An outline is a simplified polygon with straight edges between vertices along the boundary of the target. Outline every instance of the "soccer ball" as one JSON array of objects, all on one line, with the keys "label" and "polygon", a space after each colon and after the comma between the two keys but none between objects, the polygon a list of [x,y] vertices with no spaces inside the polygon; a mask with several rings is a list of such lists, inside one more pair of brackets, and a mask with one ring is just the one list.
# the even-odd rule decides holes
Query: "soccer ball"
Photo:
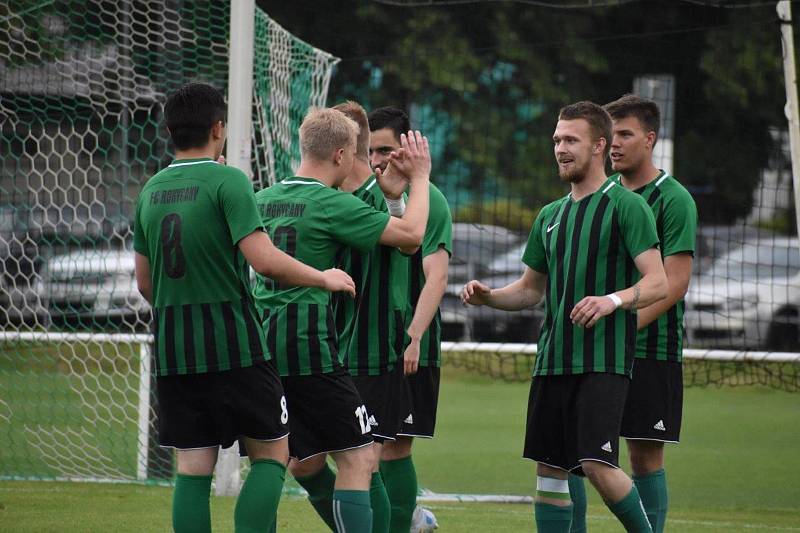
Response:
[{"label": "soccer ball", "polygon": [[420,506],[416,506],[412,518],[410,533],[429,533],[438,528],[438,523],[433,513],[429,510]]}]

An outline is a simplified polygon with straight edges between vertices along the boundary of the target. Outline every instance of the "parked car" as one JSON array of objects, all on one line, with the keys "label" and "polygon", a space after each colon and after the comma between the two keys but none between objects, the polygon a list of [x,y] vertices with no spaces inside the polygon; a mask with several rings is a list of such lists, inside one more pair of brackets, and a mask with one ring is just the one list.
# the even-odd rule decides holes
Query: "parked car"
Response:
[{"label": "parked car", "polygon": [[37,290],[54,324],[76,324],[82,327],[103,327],[118,325],[126,329],[146,327],[149,321],[150,306],[138,291],[135,280],[134,265],[134,252],[129,250],[101,250],[93,251],[79,250],[51,258],[45,265]]},{"label": "parked car", "polygon": [[709,269],[691,283],[686,298],[685,324],[689,346],[732,349],[760,349],[786,351],[796,351],[800,343],[798,323],[798,309],[800,305],[800,250],[797,238],[777,237],[764,237],[745,241],[741,247],[732,250],[717,259]]},{"label": "parked car", "polygon": [[[491,283],[500,281],[491,278],[501,273],[492,270],[490,266],[497,258],[503,256],[522,242],[525,236],[499,226],[464,223],[453,223],[453,253],[451,258],[448,279],[448,286],[440,307],[442,314],[442,339],[451,341],[514,342],[532,341],[538,333],[538,324],[531,327],[530,316],[525,313],[511,313],[484,307],[463,307],[460,302],[460,292],[465,283],[472,279],[480,279]],[[531,334],[531,329],[537,333]]]}]

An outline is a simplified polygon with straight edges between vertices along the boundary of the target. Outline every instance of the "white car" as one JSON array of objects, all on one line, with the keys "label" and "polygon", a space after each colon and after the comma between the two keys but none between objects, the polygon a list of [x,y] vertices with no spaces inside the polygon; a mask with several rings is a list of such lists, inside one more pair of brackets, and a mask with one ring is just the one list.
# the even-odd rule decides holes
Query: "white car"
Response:
[{"label": "white car", "polygon": [[106,325],[110,323],[116,323],[133,327],[145,327],[149,321],[150,306],[137,290],[134,270],[135,260],[134,252],[129,250],[79,250],[66,254],[54,256],[45,264],[37,291],[53,322],[77,322],[82,326]]},{"label": "white car", "polygon": [[702,348],[755,349],[786,351],[796,351],[800,345],[798,337],[798,308],[800,304],[800,250],[797,238],[779,237],[746,240],[742,247],[730,251],[716,260],[708,271],[692,281],[686,296],[685,324],[689,346]]}]

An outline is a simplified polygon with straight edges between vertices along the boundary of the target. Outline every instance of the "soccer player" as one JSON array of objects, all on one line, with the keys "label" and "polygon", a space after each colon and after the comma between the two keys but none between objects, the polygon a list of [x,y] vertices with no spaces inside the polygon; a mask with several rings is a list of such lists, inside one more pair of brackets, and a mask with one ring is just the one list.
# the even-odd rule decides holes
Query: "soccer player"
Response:
[{"label": "soccer player", "polygon": [[664,466],[664,442],[679,442],[683,399],[682,362],[684,297],[690,281],[696,237],[697,209],[691,194],[673,177],[653,164],[653,149],[658,139],[660,112],[655,102],[630,94],[604,106],[613,120],[613,137],[610,154],[613,170],[619,173],[618,181],[628,189],[640,194],[647,202],[654,215],[661,247],[661,254],[668,282],[668,297],[637,312],[638,329],[635,366],[622,421],[621,436],[626,437],[633,478],[655,533],[663,532],[668,506],[667,487]]},{"label": "soccer player", "polygon": [[137,199],[134,238],[136,282],[140,291],[154,309],[155,363],[159,409],[159,443],[177,449],[177,473],[173,498],[173,529],[178,532],[211,531],[209,501],[211,480],[219,449],[242,437],[252,468],[237,500],[234,517],[237,531],[266,530],[274,521],[288,459],[288,414],[278,374],[267,350],[249,290],[248,262],[258,272],[286,284],[314,286],[321,291],[355,291],[351,278],[339,269],[322,272],[299,263],[274,247],[263,230],[250,181],[241,171],[217,164],[224,144],[226,107],[221,93],[207,84],[187,84],[168,97],[165,107],[166,124],[175,149],[175,161],[148,181]]},{"label": "soccer player", "polygon": [[[255,290],[256,300],[267,330],[267,344],[276,358],[292,418],[289,442],[292,473],[308,492],[312,505],[332,529],[350,532],[369,532],[372,528],[372,514],[369,490],[372,476],[372,441],[370,416],[346,369],[340,364],[339,343],[331,302],[327,293],[313,289],[293,288],[259,277]],[[350,174],[357,152],[358,125],[337,109],[320,109],[309,112],[300,128],[301,162],[297,174],[255,195],[267,230],[277,245],[299,260],[312,266],[328,268],[337,262],[348,246],[368,252],[378,243],[413,248],[421,243],[428,212],[427,190],[430,161],[426,141],[418,132],[403,137],[403,147],[393,157],[393,171],[400,171],[412,184],[407,209],[401,219],[374,209],[353,195],[337,190]],[[339,468],[336,478],[325,462],[329,452]]]},{"label": "soccer player", "polygon": [[[404,352],[402,360],[411,395],[408,412],[402,415],[403,422],[395,440],[385,442],[381,457],[381,469],[392,506],[391,531],[400,532],[414,531],[422,525],[422,521],[427,518],[430,524],[437,524],[430,510],[416,507],[417,477],[412,457],[413,437],[433,438],[439,394],[441,356],[441,326],[439,306],[447,285],[449,261],[452,250],[452,222],[449,207],[444,196],[436,186],[430,183],[429,215],[422,247],[411,259],[409,279],[410,287],[410,300],[413,316],[406,330],[411,340]],[[384,170],[389,162],[391,153],[400,147],[400,135],[410,128],[408,116],[403,110],[391,105],[373,110],[369,115],[370,139],[370,164],[373,168]]]},{"label": "soccer player", "polygon": [[567,478],[570,471],[586,476],[627,531],[652,532],[635,485],[618,466],[619,431],[634,358],[637,309],[651,305],[667,296],[667,283],[659,252],[654,218],[644,199],[605,176],[604,167],[612,131],[611,119],[601,107],[588,101],[562,107],[553,137],[554,151],[561,179],[570,184],[570,194],[543,207],[534,222],[522,260],[528,266],[520,279],[498,290],[473,279],[462,290],[463,302],[514,311],[535,305],[545,298],[545,314],[530,392],[524,457],[537,461],[536,524],[541,533],[569,531],[573,515]]}]

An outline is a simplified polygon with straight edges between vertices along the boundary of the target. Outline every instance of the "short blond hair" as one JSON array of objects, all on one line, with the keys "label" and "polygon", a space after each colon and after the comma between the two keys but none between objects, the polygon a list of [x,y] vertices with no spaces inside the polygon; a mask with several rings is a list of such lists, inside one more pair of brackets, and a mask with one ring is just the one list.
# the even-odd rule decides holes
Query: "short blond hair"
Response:
[{"label": "short blond hair", "polygon": [[354,101],[349,100],[332,108],[344,113],[349,118],[353,120],[359,127],[359,132],[356,142],[356,155],[360,160],[369,161],[369,153],[370,131],[368,117],[366,111],[361,105]]},{"label": "short blond hair", "polygon": [[341,112],[331,108],[312,108],[307,113],[300,127],[299,133],[301,156],[305,158],[310,158],[320,161],[328,160],[334,151],[354,145],[360,130],[356,123]]}]

